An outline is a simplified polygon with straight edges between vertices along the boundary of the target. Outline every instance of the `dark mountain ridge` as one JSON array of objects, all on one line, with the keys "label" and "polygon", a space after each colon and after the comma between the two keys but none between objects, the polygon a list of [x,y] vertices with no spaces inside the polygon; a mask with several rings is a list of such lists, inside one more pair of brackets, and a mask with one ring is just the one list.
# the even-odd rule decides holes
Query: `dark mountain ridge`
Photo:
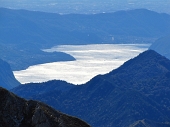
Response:
[{"label": "dark mountain ridge", "polygon": [[[18,93],[19,96],[26,97],[28,98],[34,96],[34,95],[38,95],[41,96],[39,95],[46,93],[46,94],[48,93],[52,93],[50,92],[56,91],[61,92],[59,91],[66,92],[75,87],[76,87],[75,85],[68,83],[65,81],[56,80],[52,80],[50,81],[49,81],[41,83],[28,83],[23,85],[19,85],[16,89],[14,87],[13,91],[14,89],[16,93]],[[24,90],[23,92],[23,89],[27,89],[26,91]]]},{"label": "dark mountain ridge", "polygon": [[[53,91],[49,93],[44,93],[40,95],[33,95],[31,98],[42,101],[62,111],[67,113],[78,117],[86,121],[95,127],[125,127],[129,126],[135,122],[139,120],[146,119],[160,123],[170,122],[170,85],[169,87],[170,79],[170,60],[164,57],[152,50],[149,50],[142,53],[138,56],[126,62],[120,67],[118,69],[114,70],[107,74],[103,75],[99,75],[95,77],[85,84],[84,85],[76,86],[65,93],[61,90]],[[25,87],[19,89],[24,91],[30,87],[30,92],[32,87],[28,85]],[[11,90],[17,94],[20,94],[16,92],[17,88]]]},{"label": "dark mountain ridge", "polygon": [[20,98],[6,90],[0,87],[0,95],[1,93],[0,104],[0,126],[7,127],[90,127],[88,124],[81,120],[77,118],[70,116],[64,114],[58,111],[57,111],[50,107],[42,103],[36,101],[32,101],[32,100],[27,101],[21,98]]},{"label": "dark mountain ridge", "polygon": [[[119,78],[122,80],[128,80],[132,82],[137,79],[139,84],[139,81],[148,81],[148,79],[156,78],[160,77],[160,74],[165,74],[162,76],[167,76],[168,79],[170,77],[168,77],[170,70],[170,61],[166,58],[162,56],[157,54],[155,51],[151,50],[152,51],[145,52],[141,54],[137,57],[126,62],[120,67],[117,69],[113,71],[112,71],[108,74],[107,75],[110,79]],[[138,73],[141,72],[143,73]],[[128,85],[127,87],[129,87]]]}]

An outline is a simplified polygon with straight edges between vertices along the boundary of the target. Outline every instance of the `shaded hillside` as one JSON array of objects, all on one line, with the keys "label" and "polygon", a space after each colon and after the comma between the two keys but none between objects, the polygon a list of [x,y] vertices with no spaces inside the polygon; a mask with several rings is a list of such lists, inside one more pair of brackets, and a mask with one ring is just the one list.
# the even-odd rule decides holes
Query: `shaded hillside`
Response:
[{"label": "shaded hillside", "polygon": [[0,126],[7,127],[91,127],[86,123],[77,118],[70,116],[64,114],[58,111],[57,111],[50,107],[42,103],[36,101],[32,101],[32,100],[27,101],[21,98],[20,98],[6,90],[0,87],[0,96],[1,94],[0,103],[1,101],[0,106]]},{"label": "shaded hillside", "polygon": [[164,56],[168,58],[169,60],[170,58],[170,35],[160,38],[153,43],[150,47],[150,49],[154,50]]},{"label": "shaded hillside", "polygon": [[20,84],[15,78],[9,64],[1,59],[0,60],[0,86],[7,89],[11,89],[19,85],[20,85]]},{"label": "shaded hillside", "polygon": [[[170,122],[170,85],[169,87],[170,79],[170,60],[169,60],[152,50],[148,50],[133,59],[126,62],[120,67],[118,69],[114,70],[107,74],[103,75],[99,75],[95,77],[85,84],[84,85],[76,86],[68,91],[67,92],[59,91],[52,91],[49,93],[44,93],[40,95],[33,95],[32,98],[39,100],[51,105],[55,108],[78,117],[86,121],[95,127],[125,127],[129,126],[135,122],[139,120],[146,119],[157,122],[161,123]],[[22,91],[26,91],[28,87],[31,92],[31,87],[25,86],[27,87],[22,87]],[[17,88],[12,92],[20,94],[16,92]]]},{"label": "shaded hillside", "polygon": [[127,11],[119,11],[114,13],[94,14],[90,15],[76,14],[61,15],[53,13],[48,13],[31,11],[21,10],[12,10],[8,9],[0,8],[0,18],[2,19],[0,23],[1,28],[0,31],[0,37],[1,43],[33,43],[41,45],[45,45],[74,44],[109,43],[153,43],[153,38],[157,38],[161,36],[165,35],[170,32],[170,15],[166,14],[162,14],[147,10],[143,9],[139,9]]}]

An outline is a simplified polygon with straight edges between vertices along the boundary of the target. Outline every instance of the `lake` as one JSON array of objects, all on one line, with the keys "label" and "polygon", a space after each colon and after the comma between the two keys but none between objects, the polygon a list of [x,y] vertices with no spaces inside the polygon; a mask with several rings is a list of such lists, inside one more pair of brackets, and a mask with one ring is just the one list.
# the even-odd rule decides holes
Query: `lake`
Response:
[{"label": "lake", "polygon": [[24,83],[35,82],[42,82],[55,79],[60,80],[64,80],[71,83],[77,84],[81,84],[85,83],[95,76],[99,74],[104,74],[109,72],[123,64],[126,61],[136,56],[140,53],[146,50],[147,50],[150,45],[151,44],[92,44],[90,45],[61,45],[53,47],[50,49],[45,49],[42,51],[48,52],[61,51],[69,54],[76,58],[76,60],[74,61],[58,62],[48,63],[31,66],[25,70],[18,71],[14,71],[14,74],[17,80],[24,84]]}]

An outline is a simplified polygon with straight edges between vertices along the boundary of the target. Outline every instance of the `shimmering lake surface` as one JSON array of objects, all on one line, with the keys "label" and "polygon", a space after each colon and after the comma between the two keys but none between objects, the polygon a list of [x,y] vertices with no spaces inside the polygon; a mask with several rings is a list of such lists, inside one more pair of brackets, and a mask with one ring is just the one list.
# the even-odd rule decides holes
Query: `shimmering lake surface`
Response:
[{"label": "shimmering lake surface", "polygon": [[14,71],[14,74],[17,79],[22,83],[35,82],[42,82],[55,79],[62,80],[64,80],[71,83],[78,84],[82,84],[88,81],[95,76],[99,74],[104,74],[109,72],[123,64],[126,61],[136,56],[140,53],[146,50],[147,50],[150,45],[151,44],[94,44],[90,45],[62,45],[54,47],[50,49],[46,49],[43,51],[50,52],[59,51],[67,53],[71,55],[76,58],[76,61],[58,62],[48,63],[31,66],[25,70],[18,71]]}]

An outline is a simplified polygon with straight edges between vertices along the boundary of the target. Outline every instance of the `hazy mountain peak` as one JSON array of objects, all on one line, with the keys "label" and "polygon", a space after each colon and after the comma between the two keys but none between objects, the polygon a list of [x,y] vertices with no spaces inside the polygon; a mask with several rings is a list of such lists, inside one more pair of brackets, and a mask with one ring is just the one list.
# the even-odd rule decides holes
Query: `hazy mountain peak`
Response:
[{"label": "hazy mountain peak", "polygon": [[150,49],[154,50],[164,56],[170,59],[170,49],[169,51],[170,47],[170,35],[166,35],[168,36],[162,37],[160,38],[155,41],[150,47]]},{"label": "hazy mountain peak", "polygon": [[0,86],[6,88],[7,89],[11,89],[19,85],[21,84],[15,79],[15,78],[9,64],[1,59],[0,60]]}]

